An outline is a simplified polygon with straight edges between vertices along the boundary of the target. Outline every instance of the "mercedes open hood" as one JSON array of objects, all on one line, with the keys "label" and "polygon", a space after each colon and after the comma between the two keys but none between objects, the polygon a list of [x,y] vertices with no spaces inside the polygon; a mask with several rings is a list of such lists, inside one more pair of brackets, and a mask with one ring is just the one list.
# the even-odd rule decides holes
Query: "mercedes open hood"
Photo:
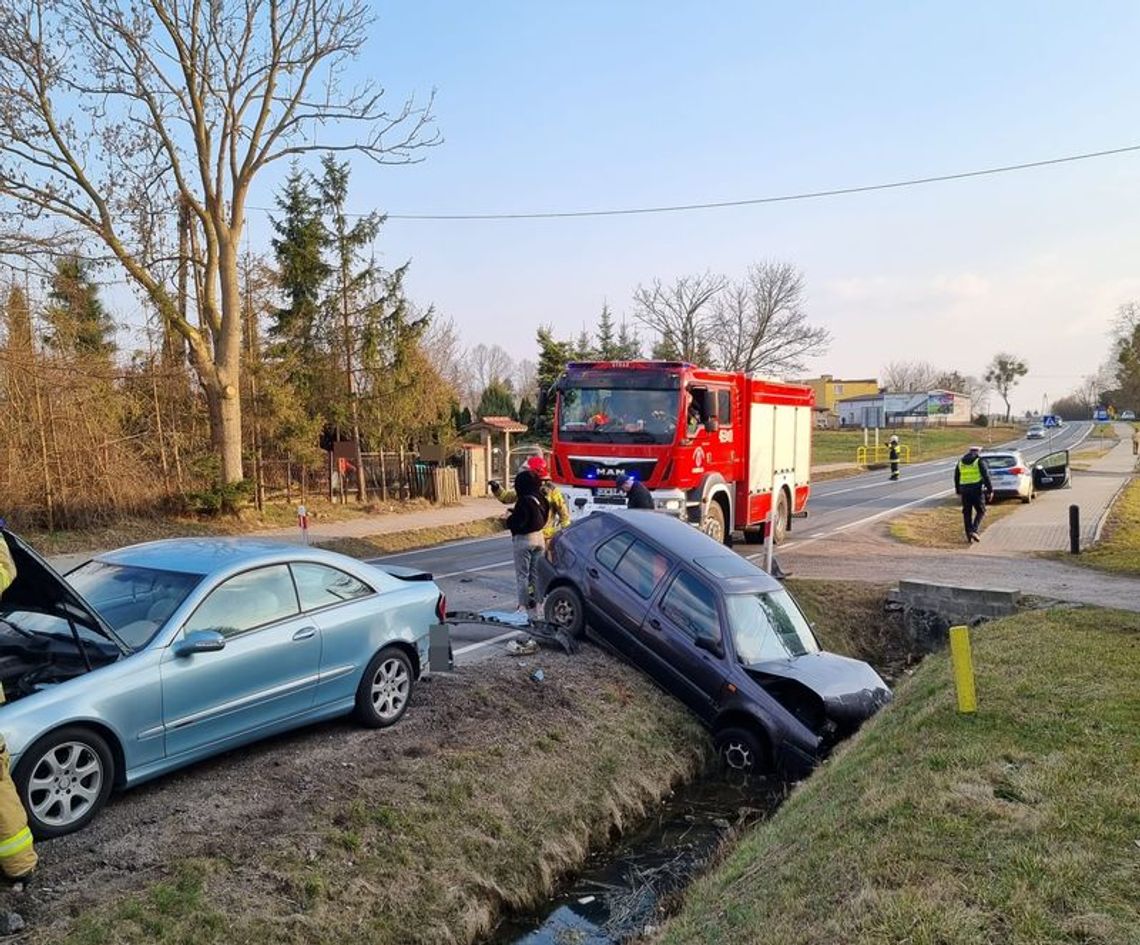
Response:
[{"label": "mercedes open hood", "polygon": [[827,652],[818,652],[789,659],[764,661],[746,666],[747,670],[755,676],[790,680],[812,691],[823,701],[826,714],[840,724],[857,725],[871,716],[893,698],[890,689],[872,667],[865,662]]},{"label": "mercedes open hood", "polygon": [[66,620],[70,619],[89,627],[112,642],[126,655],[132,651],[91,605],[86,601],[36,552],[14,534],[4,529],[0,534],[7,544],[17,569],[17,577],[0,598],[0,607],[7,609],[22,609],[54,615]]}]

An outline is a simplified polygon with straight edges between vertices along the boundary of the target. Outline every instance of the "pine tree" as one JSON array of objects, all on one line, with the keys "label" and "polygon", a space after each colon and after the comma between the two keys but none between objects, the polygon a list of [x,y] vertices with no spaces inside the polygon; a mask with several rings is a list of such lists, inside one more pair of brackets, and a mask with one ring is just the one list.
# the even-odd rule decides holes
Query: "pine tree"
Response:
[{"label": "pine tree", "polygon": [[[551,326],[543,326],[538,329],[537,338],[539,349],[539,358],[537,370],[538,387],[540,391],[550,391],[565,370],[567,364],[574,356],[571,343],[555,340]],[[547,397],[546,409],[536,419],[536,429],[540,432],[549,431],[553,426],[554,397]]]},{"label": "pine tree", "polygon": [[574,359],[584,361],[596,360],[597,354],[592,345],[587,331],[584,327],[578,337],[574,350]]},{"label": "pine tree", "polygon": [[627,323],[623,320],[620,327],[616,344],[616,358],[623,360],[635,360],[642,358],[642,346],[641,341],[636,332],[630,330]]},{"label": "pine tree", "polygon": [[613,321],[608,304],[604,304],[595,333],[596,341],[596,350],[598,357],[602,360],[617,360],[621,358],[618,341],[615,337]]},{"label": "pine tree", "polygon": [[527,396],[524,396],[520,402],[518,409],[518,421],[524,424],[529,428],[533,429],[537,415],[535,407]]},{"label": "pine tree", "polygon": [[476,412],[481,420],[486,417],[505,417],[516,418],[513,393],[508,383],[496,378],[483,390]]},{"label": "pine tree", "polygon": [[50,282],[49,303],[44,312],[47,330],[44,340],[47,346],[60,353],[70,353],[82,356],[108,357],[116,350],[113,338],[114,324],[99,298],[99,288],[91,279],[89,265],[77,257],[69,256],[58,261]]}]

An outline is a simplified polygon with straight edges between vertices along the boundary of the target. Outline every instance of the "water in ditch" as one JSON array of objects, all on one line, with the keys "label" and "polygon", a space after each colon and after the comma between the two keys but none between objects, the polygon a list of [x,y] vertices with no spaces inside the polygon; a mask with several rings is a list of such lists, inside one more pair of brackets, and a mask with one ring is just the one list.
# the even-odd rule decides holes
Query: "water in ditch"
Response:
[{"label": "water in ditch", "polygon": [[537,909],[525,914],[506,918],[491,937],[487,945],[619,945],[639,935],[659,920],[663,901],[682,890],[701,871],[729,831],[769,815],[783,798],[783,788],[764,781],[733,785],[713,776],[679,789],[637,829],[622,837],[613,847],[591,858],[580,873]]}]

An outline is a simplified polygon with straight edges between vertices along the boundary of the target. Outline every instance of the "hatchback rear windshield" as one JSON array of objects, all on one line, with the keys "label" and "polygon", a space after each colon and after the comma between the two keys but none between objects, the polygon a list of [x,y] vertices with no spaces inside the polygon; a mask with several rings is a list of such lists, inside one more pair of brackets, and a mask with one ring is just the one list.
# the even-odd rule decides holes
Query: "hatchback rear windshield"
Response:
[{"label": "hatchback rear windshield", "polygon": [[1010,468],[1018,464],[1017,457],[1010,455],[1006,455],[990,456],[988,455],[981,457],[987,468],[1000,470]]}]

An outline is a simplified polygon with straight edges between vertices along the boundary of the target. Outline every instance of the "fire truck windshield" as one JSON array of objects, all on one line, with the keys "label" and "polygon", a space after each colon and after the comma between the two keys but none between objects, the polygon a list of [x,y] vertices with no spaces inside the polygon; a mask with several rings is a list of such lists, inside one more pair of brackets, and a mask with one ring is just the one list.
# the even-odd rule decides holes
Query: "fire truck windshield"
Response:
[{"label": "fire truck windshield", "polygon": [[558,434],[565,442],[642,443],[665,444],[673,442],[677,430],[680,393],[678,389],[646,389],[622,387],[579,386],[571,382],[564,382],[560,392]]}]

